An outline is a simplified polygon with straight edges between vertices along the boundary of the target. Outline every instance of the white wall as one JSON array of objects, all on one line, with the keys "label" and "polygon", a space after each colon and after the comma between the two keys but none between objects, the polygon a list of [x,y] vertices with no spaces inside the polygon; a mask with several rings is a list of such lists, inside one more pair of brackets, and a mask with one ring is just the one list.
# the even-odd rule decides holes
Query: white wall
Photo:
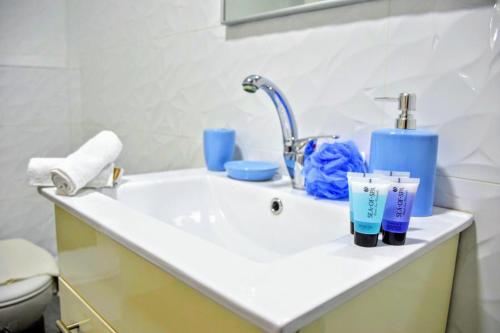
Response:
[{"label": "white wall", "polygon": [[394,95],[404,90],[418,93],[418,125],[440,132],[440,142],[437,200],[440,205],[473,211],[477,222],[463,237],[448,332],[500,332],[500,148],[500,43],[498,35],[500,16],[498,4],[489,0],[384,0],[227,28],[219,25],[220,0],[157,0],[137,1],[91,0],[83,1],[69,0],[70,29],[80,62],[84,133],[88,136],[103,128],[114,129],[122,138],[126,146],[120,162],[130,172],[142,172],[203,165],[201,134],[203,127],[230,126],[237,130],[238,142],[244,157],[281,160],[280,129],[272,105],[264,94],[248,95],[239,86],[246,74],[257,73],[270,77],[285,91],[294,108],[302,135],[336,133],[355,140],[363,150],[368,150],[370,131],[383,126],[391,126],[396,113],[394,107],[375,103],[373,96]]},{"label": "white wall", "polygon": [[64,156],[69,153],[80,131],[79,114],[79,70],[69,66],[66,38],[66,5],[64,0],[0,0],[0,177],[1,181],[0,194],[0,239],[19,237],[28,239],[46,248],[55,253],[55,237],[52,205],[37,194],[36,189],[27,186],[25,177],[27,162],[31,156]]}]

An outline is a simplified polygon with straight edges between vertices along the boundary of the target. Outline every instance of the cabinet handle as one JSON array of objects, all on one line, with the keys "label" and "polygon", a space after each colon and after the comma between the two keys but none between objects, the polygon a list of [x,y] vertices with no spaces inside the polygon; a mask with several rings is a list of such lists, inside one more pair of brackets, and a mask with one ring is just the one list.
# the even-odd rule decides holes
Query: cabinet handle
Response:
[{"label": "cabinet handle", "polygon": [[57,320],[56,323],[56,325],[60,333],[71,333],[71,331],[75,329],[79,329],[82,322],[74,323],[75,324],[65,325],[61,320]]}]

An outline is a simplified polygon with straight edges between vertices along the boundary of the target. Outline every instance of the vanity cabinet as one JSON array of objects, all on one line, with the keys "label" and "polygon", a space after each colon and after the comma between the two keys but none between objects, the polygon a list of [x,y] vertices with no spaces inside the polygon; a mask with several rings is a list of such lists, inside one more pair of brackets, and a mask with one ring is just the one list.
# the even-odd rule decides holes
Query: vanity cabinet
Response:
[{"label": "vanity cabinet", "polygon": [[[56,205],[55,209],[60,270],[60,290],[62,321],[67,328],[80,322],[80,330],[67,330],[73,333],[136,333],[140,332],[151,333],[169,332],[176,333],[204,332],[223,333],[242,333],[263,332],[260,328],[175,277],[70,213]],[[458,234],[396,272],[310,323],[305,323],[300,333],[355,332],[445,332],[455,262]]]}]

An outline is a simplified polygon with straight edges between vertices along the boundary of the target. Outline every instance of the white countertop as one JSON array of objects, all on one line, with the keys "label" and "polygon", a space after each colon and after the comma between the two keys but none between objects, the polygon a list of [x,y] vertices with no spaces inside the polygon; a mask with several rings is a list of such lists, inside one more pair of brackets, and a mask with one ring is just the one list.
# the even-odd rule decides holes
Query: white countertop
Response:
[{"label": "white countertop", "polygon": [[[433,216],[422,218],[412,218],[407,238],[407,244],[403,246],[389,246],[380,242],[377,248],[365,248],[354,245],[352,235],[348,234],[330,243],[317,246],[279,260],[268,262],[256,262],[230,252],[223,248],[178,229],[133,209],[97,191],[85,190],[73,197],[57,196],[54,188],[41,188],[40,193],[53,202],[71,212],[92,226],[201,292],[268,332],[293,332],[313,321],[429,251],[471,225],[473,220],[472,214],[435,207]],[[128,182],[209,174],[203,168],[141,175],[125,177]],[[272,182],[256,183],[255,186],[272,187],[275,191],[305,195],[290,188],[289,180],[283,179]],[[347,210],[346,202],[333,203]]]}]

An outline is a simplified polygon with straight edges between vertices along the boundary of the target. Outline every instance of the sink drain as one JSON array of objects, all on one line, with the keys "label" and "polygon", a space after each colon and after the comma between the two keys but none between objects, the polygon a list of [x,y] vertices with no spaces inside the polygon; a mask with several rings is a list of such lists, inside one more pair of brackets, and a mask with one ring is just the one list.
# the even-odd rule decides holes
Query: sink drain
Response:
[{"label": "sink drain", "polygon": [[283,206],[282,201],[278,198],[274,198],[271,201],[271,203],[270,207],[272,214],[277,215],[278,215],[282,212],[283,208]]}]

